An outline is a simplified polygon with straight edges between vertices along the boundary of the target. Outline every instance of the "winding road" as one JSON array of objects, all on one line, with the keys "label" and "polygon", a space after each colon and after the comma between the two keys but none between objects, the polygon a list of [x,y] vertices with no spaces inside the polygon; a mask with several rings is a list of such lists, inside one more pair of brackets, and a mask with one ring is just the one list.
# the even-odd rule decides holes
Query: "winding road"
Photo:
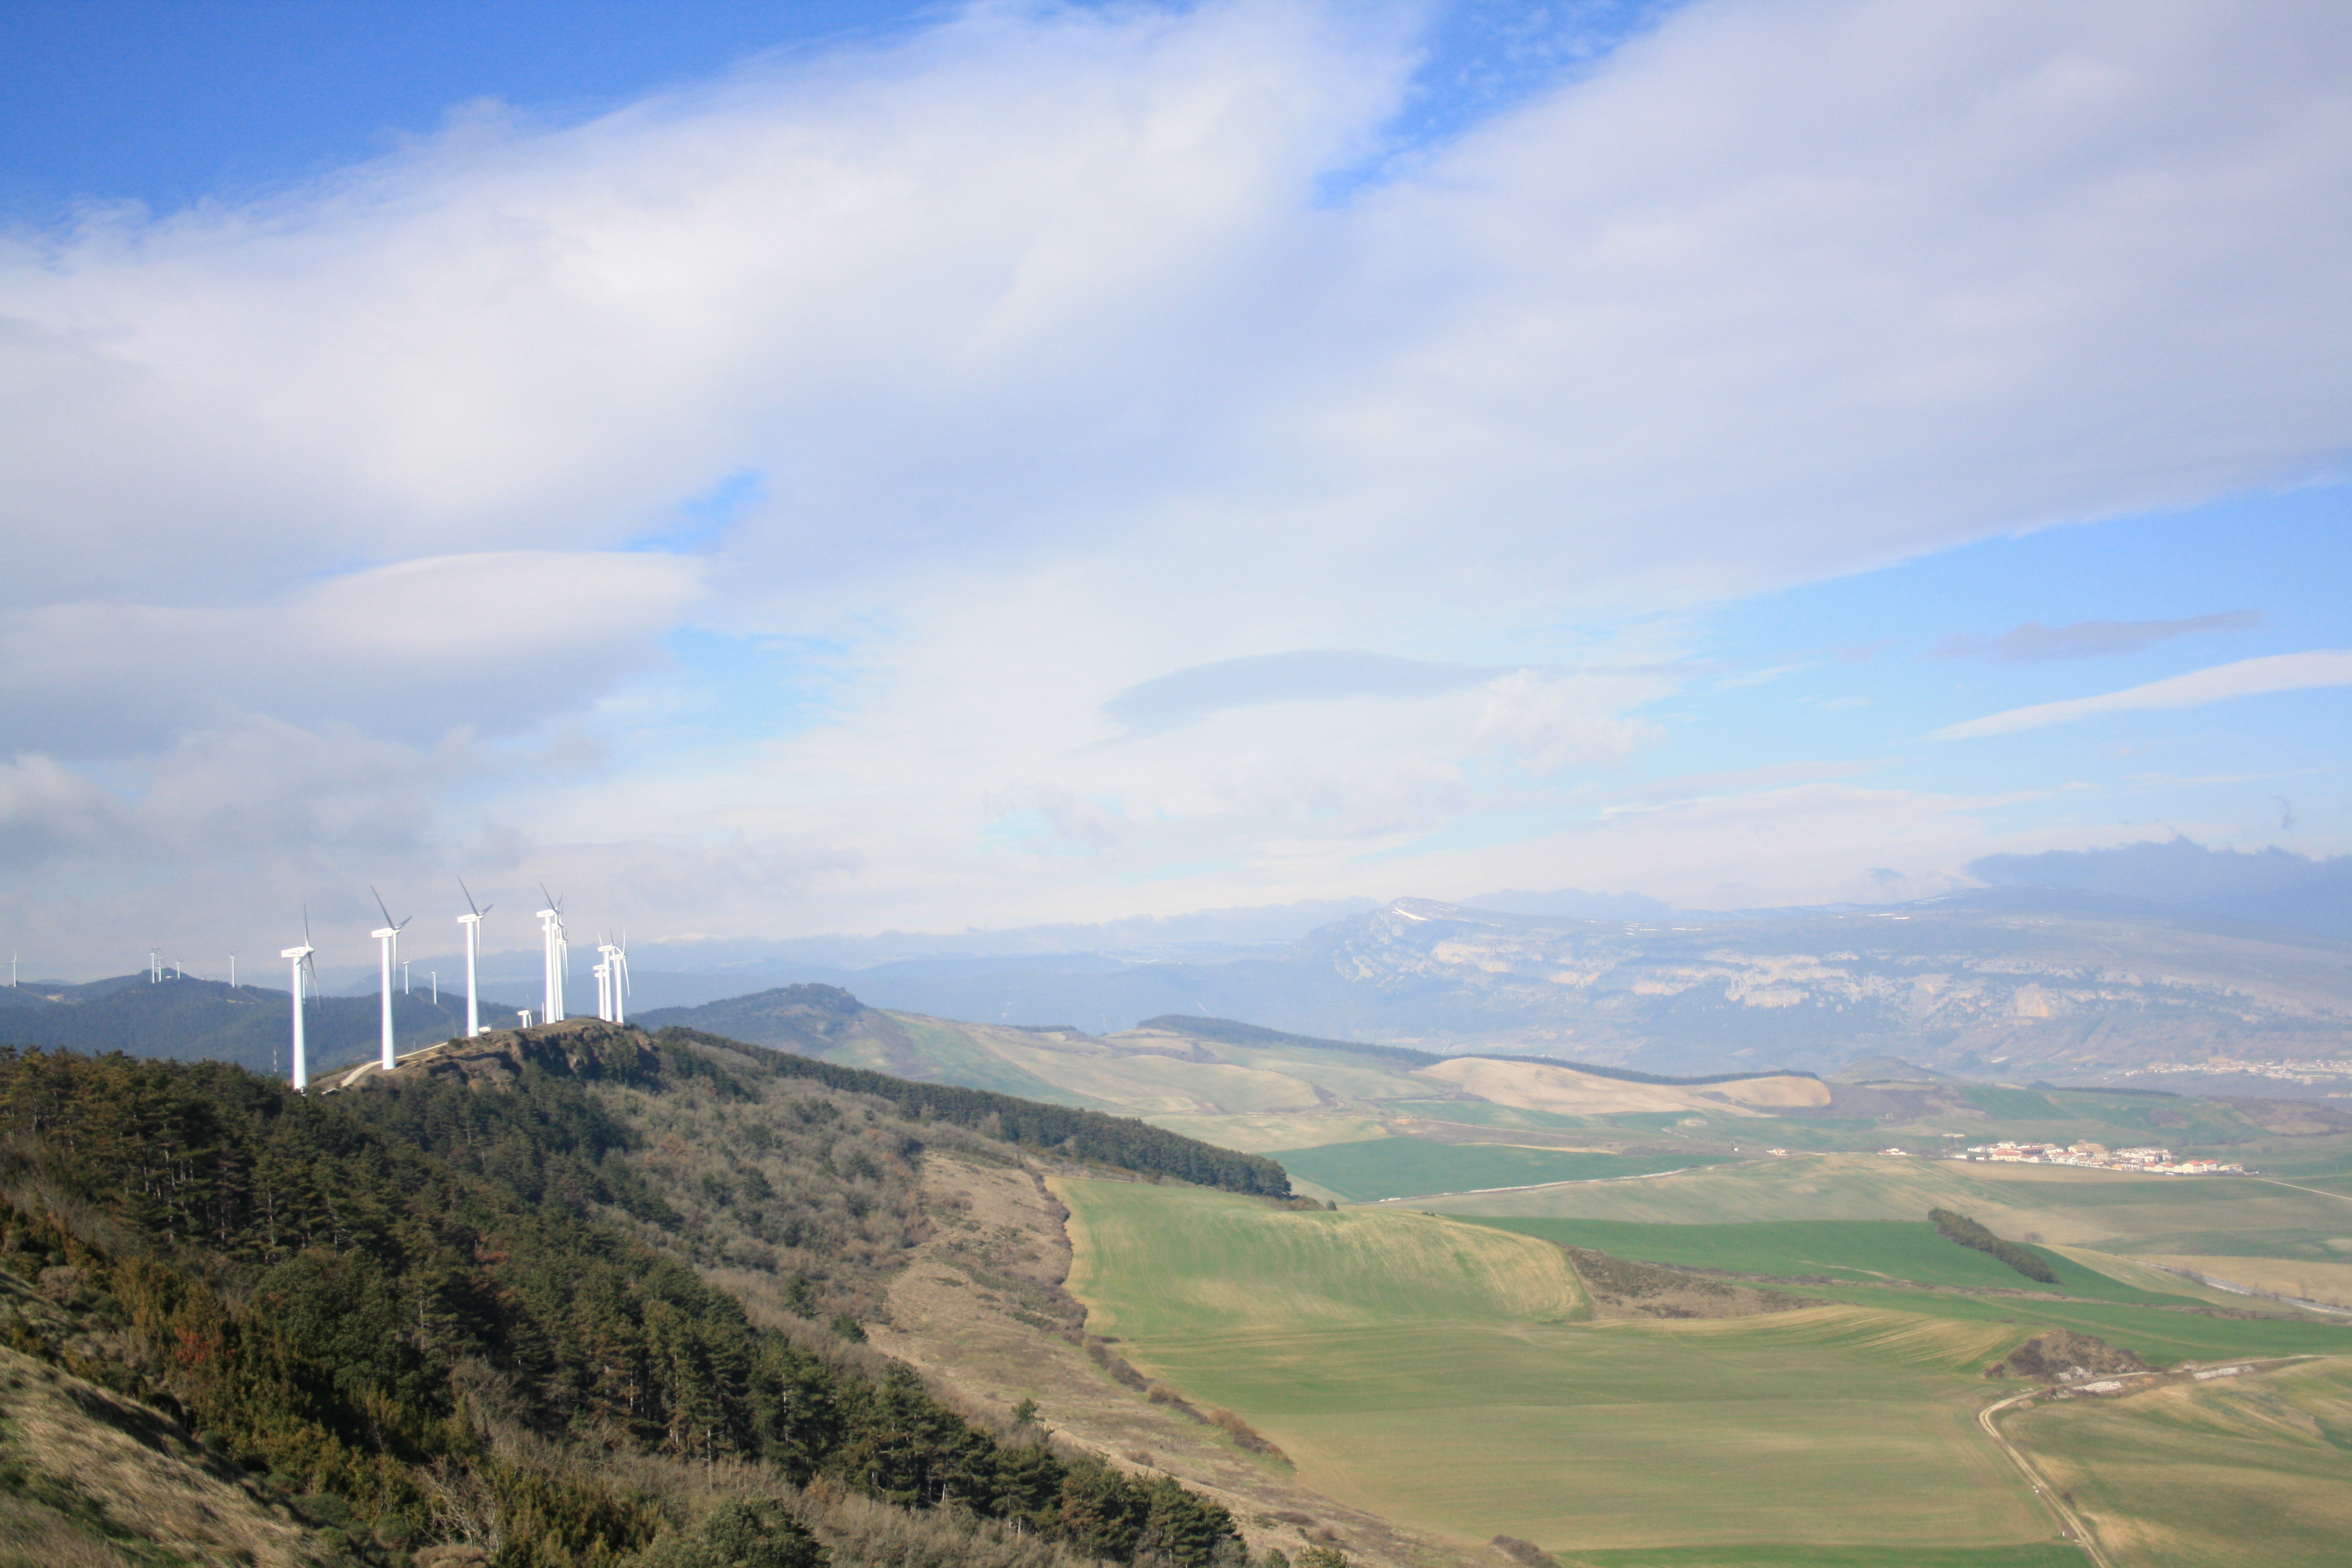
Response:
[{"label": "winding road", "polygon": [[[2115,1564],[2071,1504],[2034,1467],[2029,1458],[1999,1430],[1994,1418],[1999,1413],[2042,1396],[2048,1390],[2035,1388],[1998,1402],[1978,1412],[1978,1422],[1996,1447],[2012,1462],[2035,1493],[2058,1519],[2063,1535],[2079,1546],[2095,1568],[2115,1568]],[[2121,1374],[2129,1377],[2150,1377],[2165,1375],[2158,1373]]]}]

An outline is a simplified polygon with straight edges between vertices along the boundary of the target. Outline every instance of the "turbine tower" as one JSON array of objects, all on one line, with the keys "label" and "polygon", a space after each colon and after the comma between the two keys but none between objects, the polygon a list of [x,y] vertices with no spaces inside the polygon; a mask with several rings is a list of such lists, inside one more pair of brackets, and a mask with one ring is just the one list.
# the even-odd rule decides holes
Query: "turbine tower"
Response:
[{"label": "turbine tower", "polygon": [[568,943],[564,939],[561,900],[548,893],[542,883],[542,893],[548,898],[548,905],[537,912],[542,925],[544,949],[543,963],[543,1006],[541,1020],[543,1024],[561,1022],[566,1016],[562,984],[568,971]]},{"label": "turbine tower", "polygon": [[629,987],[625,932],[620,944],[604,950],[611,974],[612,1004],[610,1021],[615,1024],[625,1024],[625,1001]]},{"label": "turbine tower", "polygon": [[612,1009],[612,979],[613,972],[611,958],[614,950],[610,944],[603,941],[600,936],[597,951],[601,961],[591,969],[597,984],[597,1017],[602,1021],[611,1022]]},{"label": "turbine tower", "polygon": [[396,950],[399,935],[408,920],[394,922],[380,896],[371,884],[371,892],[375,898],[385,924],[369,934],[380,942],[381,1047],[381,1065],[383,1070],[393,1070],[395,1060],[393,985],[393,968],[396,961]]},{"label": "turbine tower", "polygon": [[476,906],[469,890],[459,877],[461,889],[467,900],[470,914],[457,918],[464,930],[466,948],[467,999],[467,1037],[471,1037],[484,1032],[478,1018],[478,996],[477,974],[481,921],[491,907]]},{"label": "turbine tower", "polygon": [[304,1012],[304,977],[306,970],[310,973],[315,990],[316,973],[306,909],[304,918],[305,936],[301,945],[281,951],[280,956],[291,962],[291,1086],[297,1092],[307,1093],[308,1079]]}]

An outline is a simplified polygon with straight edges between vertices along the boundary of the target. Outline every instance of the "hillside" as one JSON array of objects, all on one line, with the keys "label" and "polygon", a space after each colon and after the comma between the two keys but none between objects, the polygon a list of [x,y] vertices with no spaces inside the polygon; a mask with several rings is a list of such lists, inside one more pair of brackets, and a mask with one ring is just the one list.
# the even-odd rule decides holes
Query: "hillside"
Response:
[{"label": "hillside", "polygon": [[[751,1047],[578,1021],[441,1046],[385,1074],[370,1065],[322,1083],[308,1100],[228,1066],[0,1051],[0,1262],[22,1284],[0,1330],[14,1349],[143,1406],[171,1440],[226,1460],[268,1515],[299,1524],[335,1558],[390,1564],[393,1551],[436,1540],[475,1547],[502,1568],[601,1564],[688,1568],[744,1560],[726,1541],[752,1541],[761,1563],[971,1563],[1040,1568],[1080,1559],[1239,1563],[1239,1537],[1227,1510],[1160,1469],[1105,1458],[1080,1437],[1052,1437],[1021,1411],[978,1408],[863,1342],[887,1314],[890,1282],[938,1226],[922,1173],[933,1167],[1118,1169],[1074,1163],[1099,1116],[1015,1101],[900,1083],[898,1102],[834,1086],[841,1071]],[[1186,1155],[1236,1173],[1276,1168],[1138,1127],[1140,1174]],[[1055,1147],[1030,1155],[1023,1138],[1042,1129]]]},{"label": "hillside", "polygon": [[2165,1146],[2271,1169],[2352,1129],[2352,1110],[2323,1102],[2004,1086],[1928,1073],[1906,1061],[1880,1058],[1886,1079],[1852,1071],[1830,1079],[1770,1071],[1682,1077],[1524,1056],[1438,1055],[1414,1048],[1319,1038],[1224,1020],[1169,1015],[1098,1037],[1073,1029],[966,1024],[872,1009],[836,987],[803,985],[660,1015],[838,1062],[873,1065],[915,1080],[1010,1089],[1032,1098],[1134,1116],[1213,1144],[1276,1155],[1303,1190],[1321,1198],[1362,1202],[1638,1175],[1770,1156],[1765,1151],[1874,1152],[1892,1143],[1926,1154],[2000,1139]]}]

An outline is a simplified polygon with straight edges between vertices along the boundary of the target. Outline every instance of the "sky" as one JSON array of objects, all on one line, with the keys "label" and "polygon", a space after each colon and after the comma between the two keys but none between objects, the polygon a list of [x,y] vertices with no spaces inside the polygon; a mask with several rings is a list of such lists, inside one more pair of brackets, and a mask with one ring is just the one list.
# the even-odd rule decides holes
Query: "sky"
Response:
[{"label": "sky", "polygon": [[1968,885],[1972,859],[2172,838],[2322,856],[2352,852],[2352,11],[2200,0],[1320,5],[1303,0],[1116,5],[24,3],[0,30],[0,937],[32,973],[78,979],[138,969],[152,947],[209,975],[294,942],[307,906],[324,960],[364,961],[376,887],[427,951],[455,942],[458,876],[494,905],[488,946],[530,946],[542,883],[585,930],[672,943],[1102,921],[1335,900],[1580,888],[1714,909],[1918,898]]}]

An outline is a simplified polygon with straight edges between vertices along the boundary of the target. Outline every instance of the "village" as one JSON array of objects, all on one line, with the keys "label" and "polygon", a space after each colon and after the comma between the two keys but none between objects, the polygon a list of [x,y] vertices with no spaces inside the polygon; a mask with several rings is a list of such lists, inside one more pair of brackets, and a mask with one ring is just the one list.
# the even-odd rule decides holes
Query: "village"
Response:
[{"label": "village", "polygon": [[2199,1158],[2179,1159],[2167,1148],[2148,1146],[2111,1150],[2096,1142],[2084,1141],[2069,1145],[2005,1141],[1973,1146],[1948,1157],[1981,1162],[2036,1163],[2172,1175],[2246,1174],[2244,1165]]},{"label": "village", "polygon": [[2352,1079],[2352,1058],[2253,1060],[2218,1056],[2200,1061],[2162,1061],[2126,1070],[2124,1077],[2189,1074],[2200,1075],[2241,1074],[2315,1086]]}]

